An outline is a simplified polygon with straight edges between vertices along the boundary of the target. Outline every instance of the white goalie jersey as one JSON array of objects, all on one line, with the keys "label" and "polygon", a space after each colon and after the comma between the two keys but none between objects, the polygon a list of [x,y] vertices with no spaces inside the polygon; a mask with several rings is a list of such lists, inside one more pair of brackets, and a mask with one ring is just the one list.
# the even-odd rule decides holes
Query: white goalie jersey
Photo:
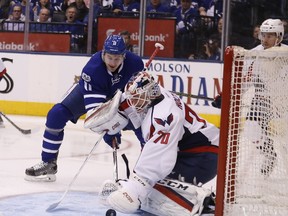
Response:
[{"label": "white goalie jersey", "polygon": [[153,185],[158,181],[165,178],[172,170],[176,162],[178,151],[196,152],[215,152],[218,150],[219,136],[219,132],[218,128],[202,119],[177,96],[170,92],[162,88],[161,87],[162,98],[155,102],[148,110],[141,125],[143,137],[146,143],[136,164],[134,170],[138,175],[148,180],[151,185]]}]

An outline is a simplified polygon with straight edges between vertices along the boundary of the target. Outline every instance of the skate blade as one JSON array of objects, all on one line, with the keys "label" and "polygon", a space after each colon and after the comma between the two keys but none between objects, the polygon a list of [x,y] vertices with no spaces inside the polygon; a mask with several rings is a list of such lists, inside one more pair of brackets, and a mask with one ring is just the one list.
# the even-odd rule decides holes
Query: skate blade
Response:
[{"label": "skate blade", "polygon": [[46,174],[48,175],[34,176],[25,175],[24,179],[27,181],[36,182],[52,182],[56,181],[56,175],[54,174]]}]

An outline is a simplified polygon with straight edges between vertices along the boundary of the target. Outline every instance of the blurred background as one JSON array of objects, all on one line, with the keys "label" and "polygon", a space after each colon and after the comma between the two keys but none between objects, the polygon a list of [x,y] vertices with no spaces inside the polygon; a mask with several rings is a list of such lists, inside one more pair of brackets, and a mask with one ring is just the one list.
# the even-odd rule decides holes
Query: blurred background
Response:
[{"label": "blurred background", "polygon": [[127,48],[143,57],[149,57],[153,51],[155,42],[161,42],[165,47],[165,51],[158,55],[165,58],[192,60],[214,60],[219,61],[223,60],[223,49],[228,45],[238,45],[250,49],[259,44],[258,35],[259,26],[266,18],[279,18],[284,22],[285,30],[284,43],[287,43],[287,15],[288,11],[287,0],[176,0],[42,0],[0,0],[0,51],[36,52],[84,55],[89,55],[102,49],[103,42],[109,34],[120,34],[126,39]]}]

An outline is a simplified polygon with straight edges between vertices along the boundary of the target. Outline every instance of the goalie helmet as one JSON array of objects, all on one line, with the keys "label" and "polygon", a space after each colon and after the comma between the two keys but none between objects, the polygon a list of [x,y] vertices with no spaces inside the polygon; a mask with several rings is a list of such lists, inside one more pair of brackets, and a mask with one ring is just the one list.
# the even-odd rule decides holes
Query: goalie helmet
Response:
[{"label": "goalie helmet", "polygon": [[279,39],[278,43],[277,44],[281,43],[282,39],[283,41],[284,31],[284,27],[282,21],[279,19],[267,19],[261,24],[260,29],[259,39],[262,40],[262,36],[261,33],[276,33],[276,34]]},{"label": "goalie helmet", "polygon": [[147,108],[151,103],[152,101],[161,95],[161,93],[159,85],[155,82],[153,77],[143,70],[142,72],[140,72],[136,75],[131,77],[131,78],[125,87],[125,93],[127,97],[127,99],[128,105],[135,108],[137,112],[141,112]]},{"label": "goalie helmet", "polygon": [[125,54],[126,50],[126,46],[124,40],[121,36],[117,35],[109,35],[106,39],[103,47],[104,53],[107,53],[115,55],[121,55]]}]

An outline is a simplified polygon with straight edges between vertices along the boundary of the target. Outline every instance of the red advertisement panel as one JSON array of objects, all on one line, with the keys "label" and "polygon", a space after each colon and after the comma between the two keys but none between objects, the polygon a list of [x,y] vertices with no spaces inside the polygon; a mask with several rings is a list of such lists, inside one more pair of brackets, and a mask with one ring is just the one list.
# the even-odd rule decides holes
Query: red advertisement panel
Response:
[{"label": "red advertisement panel", "polygon": [[[69,53],[70,49],[70,34],[62,33],[64,34],[44,33],[29,33],[28,42],[28,50],[30,51],[53,52],[60,52]],[[11,50],[15,51],[20,50],[18,51],[23,51],[24,37],[24,33],[22,32],[0,32],[0,50],[7,50],[11,51]]]},{"label": "red advertisement panel", "polygon": [[[175,30],[175,19],[146,19],[145,43],[144,50],[144,56],[148,57],[152,54],[155,49],[155,42],[163,44],[165,48],[164,51],[160,52],[156,56],[163,57],[174,57],[174,52]],[[120,31],[127,30],[131,33],[131,39],[133,44],[138,45],[139,35],[139,18],[118,18],[98,17],[98,42],[97,46],[98,50],[102,49],[103,44],[107,36],[112,33],[117,35]]]}]

